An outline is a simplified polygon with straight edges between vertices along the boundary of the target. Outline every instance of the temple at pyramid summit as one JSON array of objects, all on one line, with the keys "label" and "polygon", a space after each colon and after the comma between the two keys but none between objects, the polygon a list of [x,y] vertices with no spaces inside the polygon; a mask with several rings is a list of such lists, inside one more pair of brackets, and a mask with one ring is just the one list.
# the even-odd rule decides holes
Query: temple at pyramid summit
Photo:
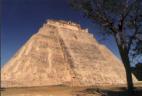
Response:
[{"label": "temple at pyramid summit", "polygon": [[79,24],[74,23],[70,21],[56,20],[48,20],[39,30],[39,31],[30,38],[4,66],[1,70],[1,81],[2,87],[19,87],[42,86],[59,85],[80,86],[86,86],[113,85],[126,84],[126,79],[125,70],[123,65],[119,59],[107,48],[103,45],[98,43],[96,39],[89,33],[87,29],[82,29]]}]

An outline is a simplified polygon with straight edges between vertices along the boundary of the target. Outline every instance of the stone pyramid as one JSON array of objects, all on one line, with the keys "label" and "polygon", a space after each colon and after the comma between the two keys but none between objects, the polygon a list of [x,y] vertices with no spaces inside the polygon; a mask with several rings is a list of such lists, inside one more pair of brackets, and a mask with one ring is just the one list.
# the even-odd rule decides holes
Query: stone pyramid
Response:
[{"label": "stone pyramid", "polygon": [[116,56],[111,53],[104,45],[99,44],[93,36],[89,33],[88,33],[87,29],[82,29],[79,24],[74,23],[69,21],[57,20],[48,20],[48,22],[42,26],[37,33],[32,36],[22,47],[11,59],[7,64],[5,64],[1,71],[1,82],[3,87],[23,87],[38,86],[61,85],[59,84],[74,86],[79,86],[108,85],[112,85],[125,84],[126,82],[125,78],[126,78],[123,64],[118,60]]}]

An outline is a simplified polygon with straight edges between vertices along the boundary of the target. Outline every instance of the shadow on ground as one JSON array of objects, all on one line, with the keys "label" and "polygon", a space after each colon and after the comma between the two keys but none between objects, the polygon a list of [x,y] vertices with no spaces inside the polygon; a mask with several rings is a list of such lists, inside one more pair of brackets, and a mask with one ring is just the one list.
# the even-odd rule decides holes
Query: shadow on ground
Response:
[{"label": "shadow on ground", "polygon": [[141,88],[139,87],[140,88],[135,88],[135,92],[134,90],[133,94],[129,95],[131,94],[128,94],[126,87],[121,87],[119,88],[104,89],[94,88],[89,88],[79,92],[79,93],[75,95],[77,96],[142,96],[142,86]]}]

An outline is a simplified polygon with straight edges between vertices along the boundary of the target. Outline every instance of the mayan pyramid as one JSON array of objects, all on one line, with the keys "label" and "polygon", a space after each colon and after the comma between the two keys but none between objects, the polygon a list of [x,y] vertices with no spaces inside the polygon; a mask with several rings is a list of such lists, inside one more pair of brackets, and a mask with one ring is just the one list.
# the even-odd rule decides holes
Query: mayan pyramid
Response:
[{"label": "mayan pyramid", "polygon": [[9,61],[4,66],[1,71],[1,82],[3,87],[18,87],[39,86],[58,85],[62,84],[64,85],[79,86],[83,86],[104,85],[110,85],[125,84],[126,82],[125,70],[123,65],[112,52],[103,45],[98,43],[94,37],[85,29],[82,29],[79,24],[74,23],[69,21],[57,20],[48,20],[39,30],[39,31],[30,38]]}]

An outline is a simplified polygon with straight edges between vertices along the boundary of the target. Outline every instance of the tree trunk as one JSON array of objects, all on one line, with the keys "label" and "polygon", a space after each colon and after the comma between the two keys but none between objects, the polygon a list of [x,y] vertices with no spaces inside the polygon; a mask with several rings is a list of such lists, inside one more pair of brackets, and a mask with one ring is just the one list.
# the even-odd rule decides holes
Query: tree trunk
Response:
[{"label": "tree trunk", "polygon": [[121,57],[123,63],[125,67],[126,75],[127,82],[128,92],[129,94],[133,94],[133,87],[134,89],[133,84],[131,71],[131,68],[129,59],[128,54],[126,50],[126,48],[124,48],[121,46],[119,46],[119,50]]},{"label": "tree trunk", "polygon": [[114,34],[115,39],[117,44],[120,55],[125,68],[127,82],[127,86],[129,95],[132,94],[133,94],[134,91],[133,90],[134,86],[133,88],[132,74],[131,76],[132,71],[131,73],[131,68],[129,58],[127,49],[125,45],[123,36],[122,31],[122,29],[119,33],[118,31],[117,34]]}]

